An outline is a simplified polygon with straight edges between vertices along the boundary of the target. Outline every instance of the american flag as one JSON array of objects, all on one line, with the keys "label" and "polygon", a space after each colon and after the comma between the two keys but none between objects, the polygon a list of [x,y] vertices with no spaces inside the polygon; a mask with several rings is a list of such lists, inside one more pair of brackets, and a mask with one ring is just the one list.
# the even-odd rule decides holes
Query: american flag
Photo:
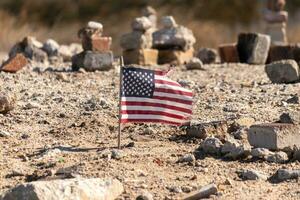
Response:
[{"label": "american flag", "polygon": [[192,99],[193,93],[189,90],[184,88],[178,83],[169,79],[167,76],[168,72],[156,70],[152,70],[130,67],[124,67],[122,70],[121,107],[120,111],[121,117],[120,123],[130,123],[128,122],[143,123],[149,122],[158,123],[162,123],[174,125],[182,125],[188,123],[190,120],[192,112]]}]

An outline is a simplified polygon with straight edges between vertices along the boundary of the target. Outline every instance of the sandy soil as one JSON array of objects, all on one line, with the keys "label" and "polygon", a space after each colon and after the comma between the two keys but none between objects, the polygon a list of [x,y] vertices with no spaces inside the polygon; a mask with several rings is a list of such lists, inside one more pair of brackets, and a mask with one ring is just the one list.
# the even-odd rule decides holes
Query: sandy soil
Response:
[{"label": "sandy soil", "polygon": [[[255,169],[270,175],[274,174],[278,168],[300,169],[299,162],[291,162],[287,164],[273,164],[262,161],[241,160],[237,161],[226,161],[219,158],[206,157],[198,160],[193,164],[177,163],[178,158],[187,153],[193,153],[199,146],[201,140],[191,139],[184,136],[185,132],[179,128],[157,125],[127,125],[123,127],[122,136],[122,149],[119,153],[119,159],[110,158],[110,151],[117,146],[118,88],[118,69],[107,72],[71,72],[68,66],[52,67],[48,68],[38,65],[21,71],[16,74],[0,73],[0,91],[12,91],[16,94],[18,101],[15,109],[7,115],[0,115],[0,130],[8,131],[12,136],[0,138],[0,193],[20,183],[36,180],[57,178],[56,173],[64,169],[64,177],[69,176],[98,177],[102,178],[111,177],[119,179],[125,185],[125,191],[120,199],[134,199],[141,191],[146,190],[153,194],[154,199],[179,199],[189,190],[193,191],[200,187],[213,182],[218,185],[218,194],[211,199],[300,199],[300,191],[299,182],[295,180],[276,184],[261,180],[255,181],[242,181],[235,172],[240,169]],[[290,109],[294,110],[299,108],[299,104],[289,104],[284,102],[294,94],[300,94],[300,83],[276,85],[270,83],[264,72],[264,67],[239,64],[223,65],[205,65],[205,71],[187,71],[178,67],[171,77],[195,91],[194,121],[207,122],[218,120],[238,119],[242,117],[251,117],[255,119],[256,123],[276,121],[282,112]]]}]

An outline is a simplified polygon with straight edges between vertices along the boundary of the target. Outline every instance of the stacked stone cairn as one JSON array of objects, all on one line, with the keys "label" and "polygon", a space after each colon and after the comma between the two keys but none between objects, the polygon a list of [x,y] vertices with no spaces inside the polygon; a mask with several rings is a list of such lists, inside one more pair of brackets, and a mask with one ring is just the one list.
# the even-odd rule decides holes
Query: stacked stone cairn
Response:
[{"label": "stacked stone cairn", "polygon": [[180,65],[188,62],[193,58],[194,50],[193,45],[195,44],[196,40],[191,30],[183,26],[178,25],[172,16],[164,16],[161,21],[162,25],[162,28],[158,30],[153,33],[153,48],[159,50],[158,64],[170,64],[168,63]]},{"label": "stacked stone cairn", "polygon": [[131,24],[132,32],[122,35],[121,39],[120,44],[123,49],[124,64],[128,64],[149,65],[153,65],[157,64],[158,56],[158,51],[152,48],[152,34],[154,30],[154,22],[150,21],[149,17],[142,16],[144,17],[135,18]]},{"label": "stacked stone cairn", "polygon": [[102,71],[111,69],[113,66],[113,60],[114,60],[112,51],[110,50],[112,41],[112,37],[106,37],[102,36],[103,31],[103,27],[101,23],[90,21],[92,22],[88,22],[87,26],[79,30],[78,37],[81,39],[83,50],[81,53],[77,54],[72,57],[72,68],[75,72],[81,68],[85,69],[87,71],[94,71],[98,70]]},{"label": "stacked stone cairn", "polygon": [[287,12],[283,10],[286,3],[286,1],[284,0],[268,0],[267,3],[267,8],[264,14],[264,18],[267,24],[266,27],[266,34],[270,35],[271,36],[272,44],[275,45],[282,45],[287,44],[286,30],[286,26],[288,19],[288,12]]},{"label": "stacked stone cairn", "polygon": [[9,52],[8,56],[9,56],[8,60],[4,62],[0,68],[0,71],[15,73],[31,63],[38,63],[48,67],[49,63],[57,66],[62,65],[66,62],[70,62],[72,55],[82,51],[82,49],[80,45],[76,43],[73,43],[69,45],[59,45],[55,40],[51,39],[46,40],[43,44],[34,37],[30,36],[26,36],[24,39],[18,42],[13,46]]}]

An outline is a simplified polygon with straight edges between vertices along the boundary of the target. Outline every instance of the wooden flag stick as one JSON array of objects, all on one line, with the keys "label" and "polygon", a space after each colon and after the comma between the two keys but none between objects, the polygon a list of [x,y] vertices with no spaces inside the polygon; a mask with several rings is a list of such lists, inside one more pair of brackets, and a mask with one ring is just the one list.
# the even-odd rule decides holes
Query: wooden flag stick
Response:
[{"label": "wooden flag stick", "polygon": [[122,90],[122,76],[123,76],[122,72],[122,68],[124,64],[122,55],[120,58],[120,79],[119,88],[120,86],[119,93],[119,120],[118,135],[118,149],[122,148],[121,147],[121,127],[122,129],[121,124],[121,106]]}]

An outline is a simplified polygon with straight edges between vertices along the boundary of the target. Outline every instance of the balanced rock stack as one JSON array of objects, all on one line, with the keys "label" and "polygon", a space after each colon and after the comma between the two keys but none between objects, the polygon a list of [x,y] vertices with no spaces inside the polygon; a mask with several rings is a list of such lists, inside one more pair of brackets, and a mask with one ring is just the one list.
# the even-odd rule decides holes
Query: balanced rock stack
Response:
[{"label": "balanced rock stack", "polygon": [[134,19],[131,25],[133,32],[122,35],[121,39],[120,44],[123,49],[124,64],[130,64],[149,65],[153,65],[157,64],[158,55],[158,51],[152,48],[152,40],[153,26],[153,22],[150,21],[148,17],[140,17]]},{"label": "balanced rock stack", "polygon": [[83,67],[86,71],[107,70],[111,69],[113,65],[113,54],[111,50],[110,51],[112,41],[112,37],[103,37],[102,35],[103,31],[103,27],[101,23],[90,21],[92,22],[88,22],[87,26],[79,30],[78,35],[82,42],[83,51],[81,53],[77,54],[72,57],[72,69],[76,71]]},{"label": "balanced rock stack", "polygon": [[153,33],[153,48],[158,49],[159,51],[158,63],[161,64],[171,63],[174,64],[183,64],[187,62],[193,58],[194,50],[193,45],[195,44],[196,40],[191,30],[185,27],[178,25],[172,16],[164,16],[161,21],[162,25],[162,29],[158,30]]},{"label": "balanced rock stack", "polygon": [[270,35],[271,36],[272,44],[277,45],[287,44],[286,30],[286,26],[288,19],[288,12],[284,11],[283,10],[286,3],[286,1],[284,0],[268,0],[267,5],[267,9],[264,14],[264,18],[267,23],[266,28],[266,34]]}]

